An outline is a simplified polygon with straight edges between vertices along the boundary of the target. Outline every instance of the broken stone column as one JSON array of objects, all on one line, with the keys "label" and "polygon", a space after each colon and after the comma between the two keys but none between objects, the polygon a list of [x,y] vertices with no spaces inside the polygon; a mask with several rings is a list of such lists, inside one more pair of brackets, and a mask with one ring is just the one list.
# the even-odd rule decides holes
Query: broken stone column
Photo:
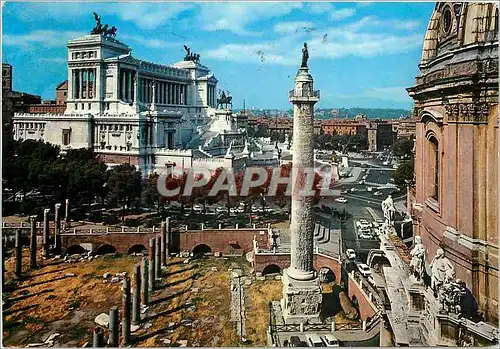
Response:
[{"label": "broken stone column", "polygon": [[138,263],[134,267],[134,275],[135,285],[133,291],[132,317],[132,322],[134,325],[138,325],[141,319],[141,306],[140,308],[141,300],[141,267]]},{"label": "broken stone column", "polygon": [[60,254],[61,250],[61,246],[60,229],[61,225],[60,212],[61,203],[56,203],[55,206],[54,230],[54,246],[55,252],[56,254]]},{"label": "broken stone column", "polygon": [[[169,256],[169,251],[171,236],[171,222],[170,217],[167,217],[165,222],[166,228],[166,235],[164,243],[165,247],[165,254],[167,261]],[[168,263],[168,261],[165,262]]]},{"label": "broken stone column", "polygon": [[48,215],[50,211],[50,209],[44,209],[43,233],[43,256],[44,258],[48,258],[49,254],[49,224]]},{"label": "broken stone column", "polygon": [[131,326],[131,307],[130,284],[130,278],[127,276],[124,277],[122,289],[123,293],[122,304],[122,337],[123,345],[127,346],[130,342]]},{"label": "broken stone column", "polygon": [[37,248],[36,231],[36,221],[37,217],[37,215],[30,216],[30,225],[31,223],[30,230],[30,268],[34,270],[37,266],[36,253]]},{"label": "broken stone column", "polygon": [[157,236],[155,240],[155,279],[157,279],[161,278],[161,244],[162,246],[161,240],[161,236]]},{"label": "broken stone column", "polygon": [[114,306],[110,308],[109,317],[109,334],[108,343],[110,347],[118,347],[118,339],[119,335],[118,322],[118,307]]},{"label": "broken stone column", "polygon": [[167,236],[166,229],[166,222],[161,222],[161,227],[160,229],[162,241],[161,248],[161,265],[166,267],[167,265],[166,246],[166,234]]},{"label": "broken stone column", "polygon": [[22,230],[18,229],[15,234],[15,274],[17,278],[21,278],[22,274],[22,245],[20,239],[21,235],[21,231]]},{"label": "broken stone column", "polygon": [[94,327],[93,332],[93,347],[95,348],[104,347],[104,333],[102,328],[100,327]]},{"label": "broken stone column", "polygon": [[69,221],[69,199],[66,199],[65,202],[65,219],[68,224]]},{"label": "broken stone column", "polygon": [[150,293],[154,290],[155,278],[155,239],[150,237],[149,242],[149,274],[148,272],[149,279],[149,283],[148,288]]},{"label": "broken stone column", "polygon": [[142,280],[141,284],[142,290],[142,301],[145,306],[149,305],[149,284],[148,280],[149,274],[148,269],[148,259],[143,257],[142,262],[142,266],[141,270],[142,274]]}]

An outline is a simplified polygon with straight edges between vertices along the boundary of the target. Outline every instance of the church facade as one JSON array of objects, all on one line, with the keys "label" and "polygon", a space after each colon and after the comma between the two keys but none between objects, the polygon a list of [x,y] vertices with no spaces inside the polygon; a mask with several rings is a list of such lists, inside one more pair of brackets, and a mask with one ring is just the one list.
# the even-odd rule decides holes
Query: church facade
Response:
[{"label": "church facade", "polygon": [[[135,165],[145,174],[151,173],[167,165],[166,154],[171,155],[190,141],[197,129],[215,117],[217,98],[217,80],[207,67],[199,63],[199,55],[188,54],[183,61],[170,65],[157,64],[138,59],[132,56],[130,47],[108,35],[91,34],[70,41],[67,46],[68,84],[66,111],[62,114],[39,114],[17,113],[13,119],[13,137],[18,140],[35,139],[59,145],[63,151],[70,149],[85,148],[93,149],[108,165],[127,163]],[[186,151],[179,151],[180,156],[186,155]],[[186,159],[186,163],[193,163],[193,159]]]},{"label": "church facade", "polygon": [[438,2],[428,26],[424,42],[420,71],[415,86],[408,89],[410,96],[415,100],[414,115],[416,121],[415,196],[411,211],[414,224],[414,235],[420,237],[427,251],[426,269],[438,250],[442,249],[446,257],[453,263],[457,278],[464,282],[477,301],[488,322],[496,323],[498,319],[498,193],[498,135],[499,131],[498,100],[498,5],[494,3],[450,3]]}]

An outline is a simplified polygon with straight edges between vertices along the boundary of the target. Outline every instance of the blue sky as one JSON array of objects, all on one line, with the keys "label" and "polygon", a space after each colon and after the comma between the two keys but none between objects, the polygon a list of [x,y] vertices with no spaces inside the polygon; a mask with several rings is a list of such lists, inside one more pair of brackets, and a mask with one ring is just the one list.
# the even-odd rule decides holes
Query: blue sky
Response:
[{"label": "blue sky", "polygon": [[434,6],[433,2],[419,3],[328,3],[324,2],[184,3],[7,3],[2,8],[3,25],[2,48],[3,59],[14,66],[14,89],[40,95],[47,100],[55,98],[54,86],[67,78],[66,59],[66,44],[68,40],[88,33],[95,24],[92,11],[99,12],[103,22],[118,27],[117,39],[131,46],[133,57],[170,65],[184,58],[183,43],[201,55],[201,63],[209,67],[218,79],[220,88],[231,91],[235,108],[241,107],[245,98],[247,107],[268,108],[289,108],[288,91],[293,88],[293,80],[301,60],[301,48],[304,42],[308,42],[310,71],[315,79],[315,87],[321,90],[321,100],[316,107],[411,108],[412,103],[404,88],[413,85],[421,55],[423,39]]}]

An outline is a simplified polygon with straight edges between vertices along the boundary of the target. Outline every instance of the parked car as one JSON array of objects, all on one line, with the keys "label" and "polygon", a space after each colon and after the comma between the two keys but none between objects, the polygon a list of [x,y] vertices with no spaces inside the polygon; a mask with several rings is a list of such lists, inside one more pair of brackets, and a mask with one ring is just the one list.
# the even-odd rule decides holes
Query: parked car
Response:
[{"label": "parked car", "polygon": [[291,336],[290,339],[290,345],[293,347],[306,347],[308,346],[305,342],[301,341],[299,337],[297,336]]},{"label": "parked car", "polygon": [[373,237],[370,233],[366,232],[365,232],[358,234],[358,238],[363,239],[373,239]]},{"label": "parked car", "polygon": [[351,187],[350,192],[355,192],[358,190],[356,188],[352,188]]},{"label": "parked car", "polygon": [[357,229],[367,229],[372,227],[372,224],[366,220],[362,219],[361,219],[356,222]]},{"label": "parked car", "polygon": [[358,267],[359,272],[365,277],[371,276],[371,271],[367,264],[361,263],[357,265]]},{"label": "parked car", "polygon": [[382,196],[383,194],[384,193],[380,191],[376,191],[373,195],[378,196]]},{"label": "parked car", "polygon": [[324,347],[325,345],[321,339],[317,334],[312,333],[310,334],[306,334],[306,341],[309,347]]},{"label": "parked car", "polygon": [[362,180],[358,183],[361,185],[365,184],[365,180]]},{"label": "parked car", "polygon": [[346,254],[349,259],[353,259],[353,261],[356,257],[356,254],[354,250],[352,249],[347,249],[346,252]]},{"label": "parked car", "polygon": [[343,197],[339,197],[335,199],[335,202],[342,203],[347,203],[347,199],[346,199]]},{"label": "parked car", "polygon": [[324,336],[323,335],[323,340],[326,346],[329,347],[340,347],[338,339],[333,335],[332,334],[328,334]]},{"label": "parked car", "polygon": [[371,187],[367,187],[367,191],[370,192],[374,191],[373,190],[373,188]]},{"label": "parked car", "polygon": [[373,227],[377,228],[381,225],[376,221],[373,221],[372,224]]}]

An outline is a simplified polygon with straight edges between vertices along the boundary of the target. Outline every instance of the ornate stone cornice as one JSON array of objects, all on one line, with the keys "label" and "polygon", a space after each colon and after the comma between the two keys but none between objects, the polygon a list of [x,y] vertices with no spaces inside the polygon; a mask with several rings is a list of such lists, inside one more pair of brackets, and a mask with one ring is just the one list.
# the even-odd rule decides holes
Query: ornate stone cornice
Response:
[{"label": "ornate stone cornice", "polygon": [[452,104],[445,104],[446,115],[446,119],[448,122],[459,123],[488,123],[488,119],[490,111],[490,105],[487,103],[454,103]]}]

